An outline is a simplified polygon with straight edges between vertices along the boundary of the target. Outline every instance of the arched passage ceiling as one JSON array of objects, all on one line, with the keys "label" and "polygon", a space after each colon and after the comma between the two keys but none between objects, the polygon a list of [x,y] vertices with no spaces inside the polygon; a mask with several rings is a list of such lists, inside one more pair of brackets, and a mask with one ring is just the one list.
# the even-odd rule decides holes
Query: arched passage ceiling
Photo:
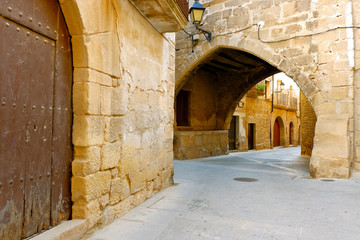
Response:
[{"label": "arched passage ceiling", "polygon": [[256,72],[260,72],[265,70],[270,71],[278,71],[278,70],[263,60],[253,55],[246,52],[241,51],[232,49],[221,48],[217,50],[201,64],[200,63],[200,68],[206,71],[214,73],[224,73],[231,72],[241,74],[246,74]]},{"label": "arched passage ceiling", "polygon": [[[190,81],[195,81],[196,75],[199,71],[204,71],[211,74],[216,83],[216,101],[217,108],[216,112],[217,118],[217,129],[227,129],[230,122],[229,122],[237,104],[252,86],[262,80],[279,72],[279,70],[261,59],[249,53],[234,49],[228,48],[219,48],[205,58],[191,71],[186,75],[185,79],[180,79],[179,83],[176,87],[176,93],[178,93],[185,84]],[[202,89],[194,89],[193,95],[197,91],[202,91]]]},{"label": "arched passage ceiling", "polygon": [[246,89],[250,88],[258,82],[263,79],[274,74],[279,72],[278,69],[269,64],[265,61],[249,53],[234,49],[228,48],[219,48],[207,57],[200,62],[194,69],[186,74],[185,79],[181,79],[178,83],[176,87],[176,93],[178,93],[184,84],[191,79],[194,74],[198,71],[201,70],[214,74],[221,76],[222,75],[233,75],[233,78],[245,79],[244,76],[250,76],[246,79],[248,84],[243,84],[242,87]]}]

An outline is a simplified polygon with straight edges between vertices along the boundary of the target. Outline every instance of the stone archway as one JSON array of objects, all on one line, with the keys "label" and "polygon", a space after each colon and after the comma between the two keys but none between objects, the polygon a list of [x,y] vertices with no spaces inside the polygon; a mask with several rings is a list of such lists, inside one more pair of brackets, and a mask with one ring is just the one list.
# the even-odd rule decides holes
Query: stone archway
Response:
[{"label": "stone archway", "polygon": [[[253,1],[241,3],[216,1],[208,1],[203,5],[208,8],[202,23],[202,28],[212,32],[213,40],[209,43],[201,36],[192,53],[188,34],[182,33],[177,34],[176,86],[181,87],[185,78],[205,59],[216,49],[225,47],[247,52],[262,59],[294,80],[300,88],[314,110],[317,117],[314,145],[310,164],[312,175],[316,177],[349,177],[351,164],[358,165],[355,149],[359,148],[356,140],[359,136],[354,116],[359,114],[354,104],[359,100],[353,95],[357,76],[353,68],[358,61],[353,47],[357,44],[350,26],[359,22],[355,16],[357,9],[351,0],[339,5],[333,6],[340,14],[335,22],[331,13],[319,16],[318,11],[325,11],[326,5],[323,1],[295,1],[291,2],[281,1],[268,1],[262,5]],[[196,32],[193,26],[189,24],[186,30],[191,33]],[[329,21],[329,24],[323,24],[325,19]]]},{"label": "stone archway", "polygon": [[[268,67],[269,75],[281,71],[290,77],[295,81],[306,97],[317,115],[324,115],[324,118],[318,117],[319,122],[316,124],[335,124],[331,118],[335,117],[335,119],[339,120],[346,130],[347,128],[349,119],[347,115],[336,116],[333,112],[326,108],[333,100],[327,98],[329,94],[324,94],[323,90],[318,88],[314,81],[315,75],[311,73],[311,69],[315,69],[316,65],[314,61],[306,70],[304,66],[299,66],[297,61],[289,57],[285,57],[279,54],[267,45],[259,41],[240,38],[236,42],[224,37],[219,37],[212,42],[204,42],[201,47],[196,47],[194,53],[184,61],[179,63],[176,74],[177,78],[176,83],[176,92],[183,88],[192,77],[194,73],[198,73],[202,71],[201,67],[208,59],[222,51],[232,51],[245,52],[266,63]],[[349,137],[348,132],[344,131],[336,134],[340,134],[343,142],[339,148],[331,153],[323,150],[327,148],[321,144],[317,145],[315,141],[313,154],[311,158],[311,174],[316,177],[327,176],[348,177],[350,166]],[[237,104],[243,95],[239,94],[238,98],[226,104],[230,107],[222,120],[217,119],[217,125],[216,130],[227,129],[230,123],[233,112]],[[333,132],[322,132],[326,129],[322,128],[320,133],[314,138],[323,143],[331,141],[328,134],[333,135]],[[266,74],[256,80],[260,81]],[[222,121],[223,125],[219,125]]]}]

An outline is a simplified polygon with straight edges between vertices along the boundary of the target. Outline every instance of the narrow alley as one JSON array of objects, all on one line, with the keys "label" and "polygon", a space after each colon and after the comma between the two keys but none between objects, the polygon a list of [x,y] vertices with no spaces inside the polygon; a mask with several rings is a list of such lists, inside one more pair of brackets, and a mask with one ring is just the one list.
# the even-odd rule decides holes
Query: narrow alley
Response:
[{"label": "narrow alley", "polygon": [[232,153],[227,156],[214,157],[174,162],[175,174],[174,179],[175,185],[164,190],[104,228],[94,233],[89,239],[94,240],[150,240],[154,239],[181,240],[203,239],[226,240],[280,239],[329,240],[335,239],[349,240],[358,239],[360,232],[360,212],[358,206],[358,198],[360,191],[357,186],[360,179],[355,177],[347,180],[331,179],[313,179],[309,178],[308,158],[300,157],[300,148],[284,148],[267,151]]}]

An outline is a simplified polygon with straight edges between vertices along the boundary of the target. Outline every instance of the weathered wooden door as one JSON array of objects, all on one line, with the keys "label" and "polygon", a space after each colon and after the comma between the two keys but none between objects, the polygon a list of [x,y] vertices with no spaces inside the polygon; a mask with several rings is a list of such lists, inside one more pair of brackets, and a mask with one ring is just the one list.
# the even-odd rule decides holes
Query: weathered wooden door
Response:
[{"label": "weathered wooden door", "polygon": [[236,116],[233,116],[231,121],[230,126],[228,133],[229,149],[230,150],[235,150],[236,148],[236,118],[237,120]]},{"label": "weathered wooden door", "polygon": [[280,145],[280,125],[278,119],[276,119],[274,124],[273,133],[274,133],[273,140],[273,147],[281,146]]},{"label": "weathered wooden door", "polygon": [[0,239],[16,239],[25,238],[57,224],[61,221],[69,218],[71,209],[70,188],[70,165],[72,156],[71,135],[71,124],[72,120],[71,99],[72,73],[71,48],[68,32],[58,2],[54,0],[0,0],[0,159]]}]

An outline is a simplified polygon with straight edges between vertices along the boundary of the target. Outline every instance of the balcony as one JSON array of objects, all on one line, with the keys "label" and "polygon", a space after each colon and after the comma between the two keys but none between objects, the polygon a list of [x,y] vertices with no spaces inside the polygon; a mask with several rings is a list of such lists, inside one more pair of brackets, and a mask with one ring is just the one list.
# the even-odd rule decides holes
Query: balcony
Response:
[{"label": "balcony", "polygon": [[278,107],[289,108],[287,109],[297,110],[298,108],[297,97],[292,97],[292,94],[286,93],[274,93],[274,106]]},{"label": "balcony", "polygon": [[137,9],[160,33],[173,32],[177,32],[183,29],[187,25],[188,21],[188,0],[129,0]]}]

